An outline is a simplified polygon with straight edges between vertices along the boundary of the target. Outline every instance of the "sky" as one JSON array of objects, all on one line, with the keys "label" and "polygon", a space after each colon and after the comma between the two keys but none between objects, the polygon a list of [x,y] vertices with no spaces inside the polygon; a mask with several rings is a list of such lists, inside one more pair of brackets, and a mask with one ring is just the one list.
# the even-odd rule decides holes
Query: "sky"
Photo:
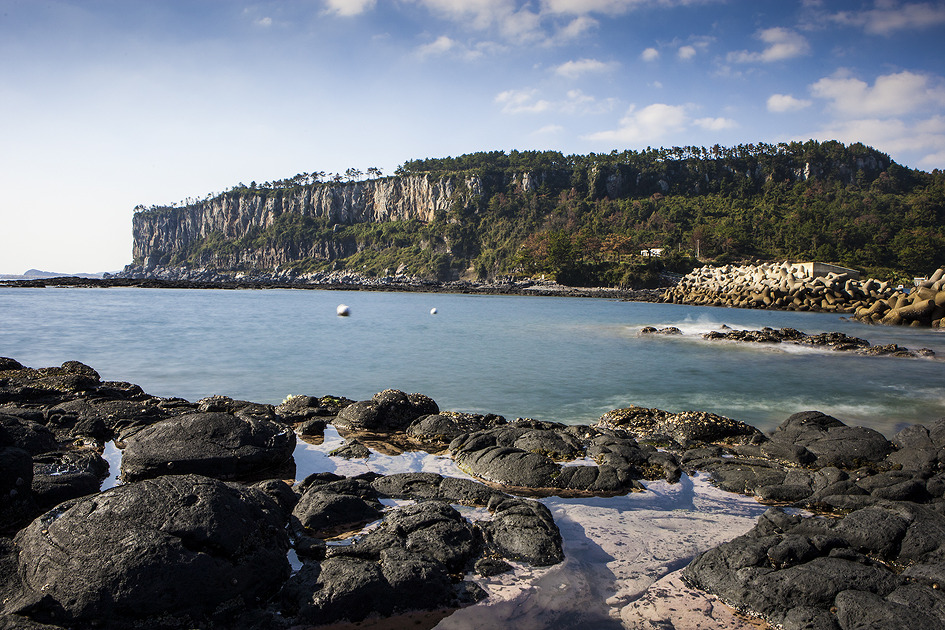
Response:
[{"label": "sky", "polygon": [[816,139],[861,142],[889,154],[898,163],[921,170],[945,169],[945,1],[858,0],[263,0],[0,0],[0,274],[19,274],[30,268],[67,273],[115,272],[131,262],[131,221],[135,205],[163,205],[217,193],[237,184],[277,180],[305,172],[379,168],[388,175],[407,160],[495,150],[558,150],[569,155],[689,145],[704,146]]}]

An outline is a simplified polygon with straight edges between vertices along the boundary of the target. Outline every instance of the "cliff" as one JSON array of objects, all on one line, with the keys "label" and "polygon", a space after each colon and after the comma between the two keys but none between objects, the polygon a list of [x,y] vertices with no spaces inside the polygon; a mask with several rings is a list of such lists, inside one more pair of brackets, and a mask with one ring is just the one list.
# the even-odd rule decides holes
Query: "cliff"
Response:
[{"label": "cliff", "polygon": [[[178,207],[163,207],[137,212],[133,218],[133,263],[147,268],[180,264],[198,247],[210,240],[233,242],[251,237],[281,222],[288,223],[304,218],[321,219],[332,225],[349,225],[361,223],[418,220],[426,223],[449,210],[454,201],[466,202],[481,193],[479,177],[417,175],[339,184],[316,184],[288,189],[238,189],[205,201]],[[357,244],[349,240],[315,238],[254,249],[227,247],[210,248],[199,257],[202,264],[214,267],[237,268],[247,265],[258,268],[271,268],[304,258],[337,259],[357,252]]]},{"label": "cliff", "polygon": [[[406,276],[437,280],[551,276],[573,286],[649,287],[661,271],[688,272],[699,258],[721,263],[747,260],[820,260],[881,277],[925,273],[945,263],[945,179],[941,173],[925,173],[898,166],[886,155],[862,145],[811,142],[776,145],[741,145],[731,148],[686,147],[565,156],[558,152],[492,152],[405,162],[393,177],[346,183],[312,183],[308,174],[266,185],[239,186],[217,196],[182,206],[138,208],[133,221],[134,263],[121,275],[150,278],[165,272],[251,274],[303,279],[313,274],[349,272],[371,277]],[[639,251],[665,250],[661,261],[640,260]]]}]

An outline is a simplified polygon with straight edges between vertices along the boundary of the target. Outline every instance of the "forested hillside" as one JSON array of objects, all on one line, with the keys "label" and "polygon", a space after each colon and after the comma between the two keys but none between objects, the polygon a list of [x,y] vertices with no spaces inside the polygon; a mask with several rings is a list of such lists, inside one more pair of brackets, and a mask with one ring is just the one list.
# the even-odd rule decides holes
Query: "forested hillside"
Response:
[{"label": "forested hillside", "polygon": [[[744,260],[816,260],[852,267],[882,278],[903,278],[924,274],[945,263],[945,173],[910,170],[895,163],[888,156],[863,145],[808,141],[804,143],[744,145],[730,148],[681,147],[567,156],[557,152],[485,152],[453,157],[407,161],[388,180],[439,182],[439,196],[424,212],[400,213],[407,219],[354,219],[308,214],[303,204],[295,211],[280,211],[268,225],[233,234],[211,233],[174,251],[148,254],[160,264],[243,267],[266,259],[241,256],[239,252],[293,252],[279,259],[281,268],[301,272],[344,268],[370,275],[408,274],[438,278],[549,274],[568,284],[645,285],[654,282],[660,268],[683,272],[700,260],[723,263]],[[313,183],[299,176],[271,186],[237,187],[221,195],[270,199],[291,194],[301,188],[335,187],[333,194],[365,194],[357,182]],[[659,261],[640,257],[641,250],[663,249]],[[168,208],[151,208],[149,212],[171,220]]]}]

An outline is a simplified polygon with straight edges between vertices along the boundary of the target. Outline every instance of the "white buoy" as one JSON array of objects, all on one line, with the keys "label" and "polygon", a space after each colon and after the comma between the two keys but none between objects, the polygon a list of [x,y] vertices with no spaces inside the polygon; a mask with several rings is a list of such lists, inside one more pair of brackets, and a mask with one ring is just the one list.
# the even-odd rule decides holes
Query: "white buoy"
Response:
[{"label": "white buoy", "polygon": [[336,309],[337,316],[345,317],[350,315],[350,309],[347,305],[343,304],[339,304]]},{"label": "white buoy", "polygon": [[433,315],[437,314],[437,310],[435,307],[430,310],[430,314]]}]

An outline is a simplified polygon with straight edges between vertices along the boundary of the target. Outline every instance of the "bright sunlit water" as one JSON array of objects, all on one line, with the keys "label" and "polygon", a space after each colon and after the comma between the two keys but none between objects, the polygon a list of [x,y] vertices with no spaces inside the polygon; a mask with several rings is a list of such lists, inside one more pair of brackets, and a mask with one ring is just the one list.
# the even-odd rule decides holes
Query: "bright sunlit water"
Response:
[{"label": "bright sunlit water", "polygon": [[[871,426],[891,436],[903,423],[926,422],[945,415],[945,360],[870,357],[784,346],[775,347],[703,341],[699,334],[726,324],[734,328],[793,327],[808,333],[838,331],[868,339],[873,344],[894,342],[910,348],[928,347],[945,359],[945,334],[927,329],[872,327],[844,320],[836,315],[693,307],[577,298],[300,290],[171,290],[149,289],[0,288],[0,353],[35,368],[77,359],[97,369],[104,379],[130,381],[155,395],[198,399],[212,394],[276,404],[290,394],[339,395],[362,400],[388,387],[427,394],[443,409],[499,413],[510,419],[528,417],[572,423],[591,423],[608,410],[633,404],[672,411],[705,410],[735,418],[769,431],[792,413],[816,408],[849,423]],[[686,334],[681,337],[639,336],[640,328],[678,326]],[[350,306],[351,317],[337,317],[336,308],[341,302]]]}]

